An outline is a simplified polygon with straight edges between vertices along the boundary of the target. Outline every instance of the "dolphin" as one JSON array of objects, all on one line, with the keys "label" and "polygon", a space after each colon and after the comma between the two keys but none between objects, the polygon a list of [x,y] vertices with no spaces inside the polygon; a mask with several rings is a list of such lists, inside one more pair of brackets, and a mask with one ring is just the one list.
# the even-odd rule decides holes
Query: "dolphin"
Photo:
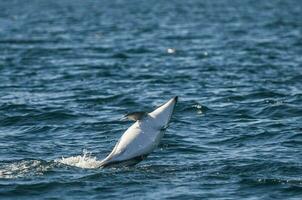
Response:
[{"label": "dolphin", "polygon": [[121,137],[115,146],[110,154],[104,159],[100,163],[100,167],[104,167],[108,166],[115,165],[129,166],[134,165],[141,161],[145,158],[157,147],[160,142],[161,138],[163,137],[164,131],[167,127],[170,120],[176,104],[179,97],[176,96],[160,106],[156,109],[150,113],[144,112],[136,112],[128,114],[124,117],[135,121],[135,123],[126,130]]}]

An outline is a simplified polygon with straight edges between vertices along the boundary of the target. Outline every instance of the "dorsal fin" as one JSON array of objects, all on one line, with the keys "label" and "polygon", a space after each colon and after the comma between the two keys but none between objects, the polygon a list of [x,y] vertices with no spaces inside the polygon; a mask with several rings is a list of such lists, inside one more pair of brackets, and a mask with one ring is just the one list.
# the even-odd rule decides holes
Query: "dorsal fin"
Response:
[{"label": "dorsal fin", "polygon": [[124,116],[124,117],[134,121],[140,120],[144,118],[146,116],[147,116],[148,113],[146,112],[135,112],[127,114]]}]

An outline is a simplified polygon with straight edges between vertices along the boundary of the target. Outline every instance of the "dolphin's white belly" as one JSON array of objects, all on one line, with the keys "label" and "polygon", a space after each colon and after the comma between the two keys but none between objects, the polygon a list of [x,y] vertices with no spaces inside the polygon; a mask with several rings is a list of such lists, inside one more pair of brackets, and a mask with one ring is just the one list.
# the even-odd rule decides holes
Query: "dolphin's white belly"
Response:
[{"label": "dolphin's white belly", "polygon": [[158,108],[154,111],[141,120],[136,121],[132,126],[127,129],[118,142],[115,146],[111,153],[102,161],[102,166],[112,163],[124,161],[132,159],[141,156],[145,156],[152,152],[158,145],[163,135],[162,128],[167,126],[172,114],[177,98],[173,98],[165,104]]},{"label": "dolphin's white belly", "polygon": [[120,152],[120,155],[113,160],[120,161],[139,156],[148,154],[156,148],[161,138],[160,129],[154,129],[156,128],[150,126],[148,122],[146,123],[136,122],[124,133],[119,142],[116,148],[116,153]]},{"label": "dolphin's white belly", "polygon": [[112,152],[113,157],[111,158],[110,162],[127,160],[133,158],[144,155],[147,155],[155,149],[159,143],[162,135],[160,128],[153,126],[152,119],[148,118],[141,121],[137,121],[130,127],[127,130],[122,136]]}]

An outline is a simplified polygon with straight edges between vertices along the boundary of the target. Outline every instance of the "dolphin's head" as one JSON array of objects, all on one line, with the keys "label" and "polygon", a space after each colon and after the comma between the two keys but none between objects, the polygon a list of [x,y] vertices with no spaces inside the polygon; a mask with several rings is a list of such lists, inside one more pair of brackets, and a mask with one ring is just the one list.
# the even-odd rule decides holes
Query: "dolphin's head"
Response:
[{"label": "dolphin's head", "polygon": [[178,99],[178,97],[176,96],[165,103],[152,112],[148,114],[154,119],[156,123],[160,128],[167,127],[168,124],[171,118],[173,111]]}]

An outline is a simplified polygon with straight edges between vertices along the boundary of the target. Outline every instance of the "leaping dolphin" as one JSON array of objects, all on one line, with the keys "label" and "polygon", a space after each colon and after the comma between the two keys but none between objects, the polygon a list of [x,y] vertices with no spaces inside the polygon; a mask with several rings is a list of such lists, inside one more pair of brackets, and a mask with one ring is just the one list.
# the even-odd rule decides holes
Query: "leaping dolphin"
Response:
[{"label": "leaping dolphin", "polygon": [[103,167],[111,165],[120,164],[128,166],[130,165],[134,165],[141,161],[157,147],[163,135],[164,131],[167,127],[172,115],[175,106],[177,102],[178,97],[176,96],[165,103],[150,113],[142,112],[137,112],[126,115],[127,118],[136,121],[133,125],[128,128],[121,137],[110,154],[103,160],[101,161],[100,166]]}]

